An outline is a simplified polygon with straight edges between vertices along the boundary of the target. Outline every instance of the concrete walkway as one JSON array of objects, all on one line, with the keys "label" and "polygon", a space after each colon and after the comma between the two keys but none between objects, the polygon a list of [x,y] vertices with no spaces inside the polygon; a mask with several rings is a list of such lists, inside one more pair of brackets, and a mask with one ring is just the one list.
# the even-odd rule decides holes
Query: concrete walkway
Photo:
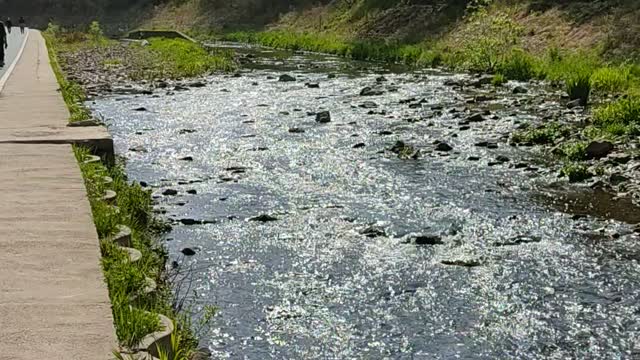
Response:
[{"label": "concrete walkway", "polygon": [[59,92],[57,82],[49,64],[45,43],[39,31],[30,31],[22,56],[9,78],[0,96],[0,140],[0,173],[0,287],[0,360],[75,359],[79,360],[112,359],[111,351],[117,348],[110,305],[100,265],[99,244],[82,178],[69,144],[65,144],[64,136],[60,135],[60,142],[48,141],[52,130],[62,135],[69,115]]}]

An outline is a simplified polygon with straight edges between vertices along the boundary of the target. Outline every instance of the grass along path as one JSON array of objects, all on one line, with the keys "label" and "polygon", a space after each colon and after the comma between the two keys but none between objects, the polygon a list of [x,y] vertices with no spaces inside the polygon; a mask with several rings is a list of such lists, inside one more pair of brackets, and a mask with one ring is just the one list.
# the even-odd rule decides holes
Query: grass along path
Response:
[{"label": "grass along path", "polygon": [[[85,162],[89,157],[89,152],[84,148],[74,146],[74,151],[83,175],[97,231],[101,240],[102,266],[109,291],[117,337],[124,350],[134,347],[145,336],[160,329],[158,314],[162,314],[173,320],[177,331],[174,339],[173,352],[183,355],[172,360],[187,360],[196,352],[197,343],[190,319],[191,313],[176,311],[173,304],[179,303],[172,293],[172,285],[168,280],[170,275],[165,271],[166,254],[165,249],[155,241],[155,235],[167,226],[152,217],[151,212],[152,205],[150,192],[143,189],[137,184],[128,183],[122,167],[118,165],[109,169],[99,162]],[[131,231],[131,246],[141,252],[141,259],[131,262],[128,254],[112,241],[112,237],[118,232],[120,225],[126,225]],[[206,326],[215,314],[215,308],[205,308],[203,312],[200,328]],[[108,204],[103,198],[106,190],[114,190],[117,195],[115,205]],[[148,279],[152,279],[156,286],[150,292]],[[104,181],[107,175],[112,181]]]},{"label": "grass along path", "polygon": [[[165,315],[174,322],[176,330],[172,337],[172,358],[165,353],[160,354],[161,360],[189,360],[197,351],[197,334],[209,324],[216,312],[214,307],[206,307],[196,314],[185,303],[185,299],[176,299],[172,291],[173,287],[166,269],[166,253],[164,247],[156,241],[157,234],[168,227],[151,215],[152,203],[151,194],[137,184],[129,183],[121,164],[108,168],[99,162],[87,162],[89,151],[81,147],[73,147],[84,179],[97,233],[101,241],[102,266],[110,297],[117,336],[123,351],[129,351],[147,335],[160,329],[159,313]],[[44,34],[47,42],[50,60],[61,88],[62,94],[71,114],[70,121],[78,121],[90,118],[90,113],[83,103],[86,98],[83,87],[77,82],[68,80],[60,60],[70,53],[81,51],[110,55],[108,49],[118,43],[105,39],[98,25],[94,22],[87,33],[68,33],[53,25]],[[154,39],[150,47],[137,49],[146,58],[162,56],[154,62],[155,66],[145,76],[155,77],[159,74],[173,74],[170,76],[196,76],[212,70],[226,68],[226,62],[208,54],[198,45],[177,43],[172,40]],[[128,253],[112,241],[123,225],[131,229],[131,247],[139,251],[142,257],[136,261],[131,261]],[[116,192],[115,204],[111,204],[104,196],[107,190]],[[196,66],[185,66],[185,59],[202,59]],[[170,56],[167,52],[171,46],[178,46],[178,51]],[[192,316],[197,316],[201,319],[195,328],[191,320]],[[114,352],[116,358],[127,358]]]}]

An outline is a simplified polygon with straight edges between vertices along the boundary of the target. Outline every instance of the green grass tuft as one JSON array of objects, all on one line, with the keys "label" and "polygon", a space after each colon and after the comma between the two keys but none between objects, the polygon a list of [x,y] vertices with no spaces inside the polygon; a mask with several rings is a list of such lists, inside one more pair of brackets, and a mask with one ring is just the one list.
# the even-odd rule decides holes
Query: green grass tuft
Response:
[{"label": "green grass tuft", "polygon": [[598,69],[594,71],[591,77],[591,83],[593,90],[602,93],[617,93],[622,92],[628,89],[631,83],[631,68],[628,66],[611,67],[607,66]]},{"label": "green grass tuft", "polygon": [[568,76],[568,77],[565,81],[566,90],[571,100],[579,100],[581,105],[586,106],[588,102],[591,91],[591,81],[590,83],[591,73],[576,73]]},{"label": "green grass tuft", "polygon": [[526,81],[536,77],[537,71],[537,63],[534,57],[519,49],[514,49],[498,66],[498,72],[506,77],[507,79],[521,81]]},{"label": "green grass tuft", "polygon": [[504,85],[506,82],[507,84],[507,80],[505,76],[499,73],[495,74],[492,80],[492,85],[496,86],[496,87]]}]

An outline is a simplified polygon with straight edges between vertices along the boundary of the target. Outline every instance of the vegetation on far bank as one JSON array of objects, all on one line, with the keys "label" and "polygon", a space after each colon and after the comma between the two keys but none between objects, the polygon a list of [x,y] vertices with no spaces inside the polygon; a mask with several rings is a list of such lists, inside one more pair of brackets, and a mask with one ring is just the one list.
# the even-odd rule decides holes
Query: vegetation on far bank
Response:
[{"label": "vegetation on far bank", "polygon": [[507,12],[495,11],[488,2],[473,2],[474,7],[469,9],[463,25],[459,25],[456,31],[443,36],[439,39],[415,44],[406,44],[390,41],[364,41],[325,32],[299,32],[294,29],[279,29],[261,32],[234,32],[223,35],[226,40],[254,43],[277,48],[323,52],[360,60],[396,62],[418,67],[444,66],[455,71],[493,74],[492,85],[501,86],[509,80],[520,81],[543,80],[554,86],[558,86],[565,91],[569,101],[575,101],[577,106],[586,107],[592,114],[584,124],[568,126],[553,122],[514,133],[511,141],[516,144],[555,145],[557,141],[574,141],[565,148],[568,152],[556,151],[566,163],[560,172],[572,181],[580,181],[590,177],[585,164],[584,150],[588,141],[606,140],[627,142],[640,133],[640,64],[627,61],[606,61],[599,48],[571,50],[557,46],[550,46],[543,51],[533,52],[525,50],[523,42],[525,29]]}]

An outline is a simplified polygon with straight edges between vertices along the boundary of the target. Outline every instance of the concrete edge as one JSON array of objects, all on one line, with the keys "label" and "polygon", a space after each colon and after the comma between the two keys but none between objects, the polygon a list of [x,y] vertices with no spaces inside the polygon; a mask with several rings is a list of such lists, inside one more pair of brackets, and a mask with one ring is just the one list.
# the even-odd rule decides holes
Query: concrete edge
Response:
[{"label": "concrete edge", "polygon": [[[160,356],[159,349],[173,357],[173,350],[171,342],[172,334],[175,330],[173,321],[164,315],[145,311],[146,313],[157,315],[162,329],[145,336],[132,350],[141,353],[150,360],[154,360]],[[118,248],[126,252],[130,263],[138,262],[142,257],[142,253],[138,250],[132,247],[132,230],[127,226],[122,224],[118,226],[118,233],[109,239],[116,244]],[[145,277],[145,284],[141,292],[148,295],[157,289],[157,283],[149,277]],[[106,190],[102,200],[111,205],[117,199],[117,193],[112,190]],[[86,159],[81,162],[85,164],[101,162],[101,157],[94,155],[88,155]],[[107,177],[109,180],[114,181],[112,179]]]},{"label": "concrete edge", "polygon": [[132,245],[132,241],[131,236],[132,232],[130,228],[124,225],[118,225],[118,232],[117,234],[113,236],[112,241],[117,244],[124,247],[131,247]]},{"label": "concrete edge", "polygon": [[117,195],[113,190],[105,190],[104,194],[101,199],[101,200],[106,202],[107,204],[111,205],[115,203]]},{"label": "concrete edge", "polygon": [[27,41],[29,37],[31,29],[27,31],[22,44],[16,56],[16,57],[12,63],[7,69],[5,73],[0,79],[0,93],[1,93],[5,86],[19,60],[21,59],[23,53],[26,46]]},{"label": "concrete edge", "polygon": [[162,329],[146,336],[136,345],[135,350],[147,352],[148,353],[155,357],[159,357],[159,349],[169,354],[169,358],[173,358],[171,342],[171,337],[174,330],[174,325],[172,320],[161,314],[157,314],[159,318]]}]

